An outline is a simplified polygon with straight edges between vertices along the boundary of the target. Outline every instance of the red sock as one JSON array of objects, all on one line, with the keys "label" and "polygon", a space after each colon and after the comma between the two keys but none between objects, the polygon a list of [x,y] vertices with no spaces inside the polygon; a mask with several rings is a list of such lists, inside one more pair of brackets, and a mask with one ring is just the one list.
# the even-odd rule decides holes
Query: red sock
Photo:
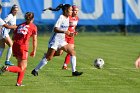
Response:
[{"label": "red sock", "polygon": [[64,64],[67,64],[67,66],[70,62],[70,54],[67,54],[65,58],[65,60]]},{"label": "red sock", "polygon": [[25,70],[23,71],[22,71],[18,73],[17,82],[18,84],[22,84],[22,81],[24,77]]},{"label": "red sock", "polygon": [[21,71],[21,68],[17,66],[8,66],[6,69],[7,71],[17,73]]}]

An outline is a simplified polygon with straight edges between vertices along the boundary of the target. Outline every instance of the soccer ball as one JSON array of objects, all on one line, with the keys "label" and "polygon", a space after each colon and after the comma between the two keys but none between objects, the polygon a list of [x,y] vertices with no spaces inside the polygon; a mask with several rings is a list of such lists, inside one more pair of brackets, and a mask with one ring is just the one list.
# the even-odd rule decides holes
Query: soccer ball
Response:
[{"label": "soccer ball", "polygon": [[95,67],[99,69],[103,68],[104,64],[104,60],[101,58],[97,58],[93,63]]}]

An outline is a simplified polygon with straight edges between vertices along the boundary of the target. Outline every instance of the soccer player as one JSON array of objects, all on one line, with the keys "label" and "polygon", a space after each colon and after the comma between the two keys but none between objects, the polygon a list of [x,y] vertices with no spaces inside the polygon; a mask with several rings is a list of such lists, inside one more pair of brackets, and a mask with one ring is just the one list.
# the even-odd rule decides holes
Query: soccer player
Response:
[{"label": "soccer player", "polygon": [[[72,14],[72,9],[71,5],[67,4],[61,4],[55,9],[58,10],[62,9],[63,13],[62,16],[61,14],[55,25],[53,30],[53,34],[50,39],[49,42],[48,46],[48,50],[47,52],[42,59],[35,69],[32,70],[31,74],[35,75],[33,76],[38,76],[38,71],[45,66],[48,62],[49,61],[55,56],[58,56],[59,55],[64,51],[70,54],[71,56],[72,72],[72,76],[79,76],[83,74],[83,72],[80,72],[76,71],[76,57],[74,49],[70,46],[69,45],[65,40],[65,35],[69,35],[71,36],[74,34],[69,32],[71,31],[68,30],[69,24],[69,16],[73,15]],[[50,9],[51,11],[51,8]]]},{"label": "soccer player", "polygon": [[[72,12],[73,10],[72,16],[69,16],[69,26],[68,30],[72,33],[74,33],[74,35],[72,36],[66,35],[65,37],[66,41],[69,45],[70,46],[74,49],[74,36],[78,34],[77,33],[75,30],[76,27],[79,19],[78,16],[78,12],[79,10],[77,6],[73,5],[72,8]],[[66,70],[69,68],[67,66],[70,62],[70,54],[68,53],[65,58],[64,65],[63,63],[62,69]]]},{"label": "soccer player", "polygon": [[[15,25],[10,25],[12,26],[7,25],[0,17],[0,57],[1,57],[4,50],[5,45],[5,41],[1,36],[2,32],[1,34],[1,28],[4,27],[8,29],[16,29],[18,27]],[[0,15],[2,11],[2,6],[0,4]]]},{"label": "soccer player", "polygon": [[36,53],[37,43],[37,28],[33,23],[34,17],[34,13],[30,12],[27,12],[25,15],[25,20],[27,21],[19,25],[15,31],[14,30],[13,41],[14,41],[13,44],[12,48],[13,52],[13,56],[15,56],[17,60],[18,66],[3,66],[0,71],[1,74],[6,71],[17,73],[18,73],[17,81],[16,86],[23,86],[22,83],[22,82],[24,75],[27,65],[28,54],[29,42],[30,37],[32,37],[32,43],[33,49],[31,53],[30,54],[31,57],[34,57]]},{"label": "soccer player", "polygon": [[[2,42],[1,43],[5,44],[3,45],[7,44],[9,46],[6,57],[5,65],[15,65],[11,63],[10,58],[12,54],[12,47],[13,43],[9,35],[9,33],[11,29],[8,29],[4,27],[2,27],[1,36],[0,34],[1,39],[4,39],[0,41]],[[13,5],[11,9],[9,14],[8,15],[4,20],[6,23],[6,24],[11,25],[16,25],[16,15],[18,11],[18,6],[17,5]],[[5,46],[0,49],[4,50]]]}]

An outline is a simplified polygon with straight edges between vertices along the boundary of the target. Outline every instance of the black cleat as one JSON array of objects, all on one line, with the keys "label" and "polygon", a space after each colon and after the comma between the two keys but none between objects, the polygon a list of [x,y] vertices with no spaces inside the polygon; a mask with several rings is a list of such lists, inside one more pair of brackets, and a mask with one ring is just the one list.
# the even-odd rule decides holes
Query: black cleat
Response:
[{"label": "black cleat", "polygon": [[7,66],[4,66],[0,68],[0,75],[4,73],[6,70]]},{"label": "black cleat", "polygon": [[35,76],[38,76],[38,72],[36,71],[34,70],[36,69],[32,70],[31,74]]},{"label": "black cleat", "polygon": [[74,71],[76,72],[72,72],[72,76],[79,76],[83,74],[83,72]]}]

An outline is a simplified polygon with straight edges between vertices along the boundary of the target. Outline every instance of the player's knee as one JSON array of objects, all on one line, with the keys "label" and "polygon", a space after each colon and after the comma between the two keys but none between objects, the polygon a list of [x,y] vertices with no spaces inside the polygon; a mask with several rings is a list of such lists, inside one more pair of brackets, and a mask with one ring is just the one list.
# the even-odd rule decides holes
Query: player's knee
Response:
[{"label": "player's knee", "polygon": [[53,57],[50,57],[50,56],[46,58],[48,60],[46,61],[50,61]]}]

